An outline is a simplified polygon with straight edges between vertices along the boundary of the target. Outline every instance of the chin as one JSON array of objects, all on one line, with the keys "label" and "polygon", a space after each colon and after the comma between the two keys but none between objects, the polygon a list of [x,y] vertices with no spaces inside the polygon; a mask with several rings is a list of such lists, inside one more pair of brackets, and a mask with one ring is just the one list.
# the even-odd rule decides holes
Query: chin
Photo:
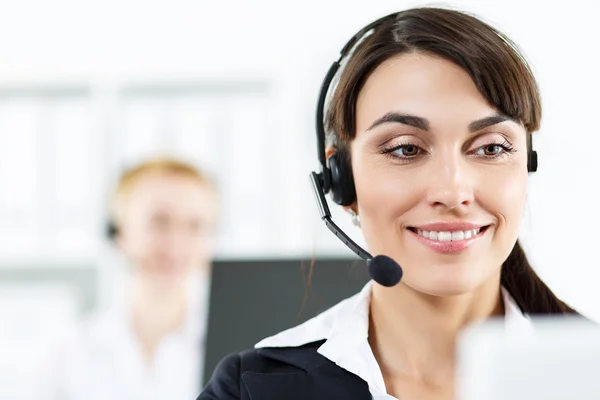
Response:
[{"label": "chin", "polygon": [[187,268],[177,268],[170,266],[165,267],[161,266],[156,266],[148,271],[147,270],[146,275],[149,280],[153,282],[154,285],[165,286],[174,285],[178,285],[186,281],[190,274]]},{"label": "chin", "polygon": [[424,274],[420,273],[411,277],[407,276],[403,282],[414,290],[433,296],[442,297],[446,297],[457,296],[473,292],[483,285],[487,281],[486,277],[472,271],[469,273],[461,273],[455,269],[451,271],[439,271],[438,273]]}]

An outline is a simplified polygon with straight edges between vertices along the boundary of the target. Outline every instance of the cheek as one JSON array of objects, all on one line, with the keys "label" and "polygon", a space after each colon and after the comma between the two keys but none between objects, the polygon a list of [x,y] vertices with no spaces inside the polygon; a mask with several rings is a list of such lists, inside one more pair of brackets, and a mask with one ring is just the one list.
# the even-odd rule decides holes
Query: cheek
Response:
[{"label": "cheek", "polygon": [[413,206],[418,202],[417,188],[415,184],[408,179],[401,176],[387,176],[384,174],[376,174],[372,175],[368,175],[356,182],[357,188],[357,197],[360,215],[374,217],[388,215],[393,215],[397,216],[402,214]]},{"label": "cheek", "polygon": [[526,173],[524,176],[501,177],[484,181],[480,186],[479,192],[477,197],[482,208],[493,214],[497,214],[499,228],[509,231],[511,236],[518,236],[526,203],[527,179]]},{"label": "cheek", "polygon": [[177,246],[173,249],[176,254],[181,258],[187,261],[194,261],[202,257],[205,251],[204,241],[196,237],[191,237],[184,240],[181,244]]},{"label": "cheek", "polygon": [[[424,200],[430,183],[427,178],[428,174],[413,170],[405,170],[362,160],[358,153],[354,162],[361,168],[354,168],[354,176],[357,193],[358,209],[360,215],[363,234],[372,251],[381,252],[402,229],[401,222],[404,216],[418,216],[422,219],[432,218],[435,214]],[[506,241],[513,241],[518,235],[526,202],[527,173],[520,172],[524,168],[514,168],[500,168],[495,172],[488,170],[485,174],[473,173],[469,179],[468,190],[472,190],[474,203],[470,210],[476,216],[489,215],[496,219]]]},{"label": "cheek", "polygon": [[524,169],[508,168],[506,169],[498,169],[498,171],[491,170],[477,177],[475,189],[475,198],[483,207],[492,211],[496,210],[507,217],[514,218],[515,213],[521,215],[526,201],[527,181],[528,177],[527,173]]},{"label": "cheek", "polygon": [[155,254],[160,253],[163,243],[157,234],[152,232],[152,230],[147,228],[133,231],[124,237],[124,250],[129,256],[134,258],[139,261],[146,260],[153,258]]},{"label": "cheek", "polygon": [[[376,253],[383,252],[383,248],[387,239],[392,240],[400,228],[398,225],[399,217],[418,205],[422,193],[414,173],[406,172],[371,162],[363,162],[360,168],[356,168],[354,175],[357,194],[358,210],[361,217],[361,226],[363,234],[371,250]],[[359,157],[356,162],[361,162]]]}]

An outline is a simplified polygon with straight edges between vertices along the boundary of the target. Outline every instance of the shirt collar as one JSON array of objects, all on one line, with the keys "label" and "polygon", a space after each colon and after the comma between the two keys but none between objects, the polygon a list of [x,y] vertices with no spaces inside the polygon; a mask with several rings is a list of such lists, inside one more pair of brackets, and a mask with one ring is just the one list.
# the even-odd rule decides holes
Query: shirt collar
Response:
[{"label": "shirt collar", "polygon": [[[120,277],[122,280],[121,289],[115,292],[107,309],[96,313],[90,320],[88,324],[92,325],[100,338],[106,338],[105,342],[114,343],[123,342],[123,337],[131,341],[136,341],[131,323],[131,295],[128,284],[129,276],[125,275]],[[210,279],[195,272],[187,283],[189,292],[186,314],[183,323],[180,328],[172,332],[173,335],[186,341],[192,342],[203,341],[206,334],[208,311],[208,304],[210,292]]]},{"label": "shirt collar", "polygon": [[[366,328],[368,329],[368,314],[372,281],[369,281],[359,293],[342,301],[315,317],[295,327],[288,329],[268,338],[264,339],[255,345],[255,348],[272,347],[296,347],[309,343],[325,339],[329,340],[339,336],[339,332],[343,331],[343,327],[350,325],[354,327],[361,326],[367,323]],[[367,336],[368,330],[363,331],[354,329],[346,332],[347,336],[359,340]]]},{"label": "shirt collar", "polygon": [[[339,366],[358,376],[367,382],[372,393],[385,396],[386,390],[382,375],[368,342],[369,314],[369,306],[373,281],[369,281],[358,294],[346,299],[324,312],[302,324],[265,339],[256,344],[254,348],[275,347],[296,347],[309,343],[325,339],[318,352]],[[532,332],[533,326],[528,316],[523,314],[513,298],[503,286],[501,290],[504,302],[506,331],[518,334]]]}]

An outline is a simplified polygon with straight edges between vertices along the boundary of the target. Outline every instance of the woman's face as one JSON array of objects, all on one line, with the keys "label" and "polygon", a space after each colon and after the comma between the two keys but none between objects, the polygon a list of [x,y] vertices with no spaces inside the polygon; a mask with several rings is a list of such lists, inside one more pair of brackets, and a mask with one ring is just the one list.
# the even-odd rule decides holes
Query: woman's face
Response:
[{"label": "woman's face", "polygon": [[180,284],[186,281],[194,269],[207,269],[212,257],[212,235],[216,218],[216,196],[211,187],[202,184],[193,178],[166,173],[148,173],[137,181],[123,201],[118,242],[121,249],[132,264],[134,272],[146,282],[152,282],[160,284]]},{"label": "woman's face", "polygon": [[404,268],[403,283],[421,292],[440,296],[466,293],[493,279],[498,279],[502,264],[512,249],[518,236],[526,199],[527,165],[526,131],[521,125],[498,112],[479,92],[468,74],[458,66],[441,58],[415,53],[395,57],[381,64],[368,79],[357,100],[356,113],[356,137],[351,146],[352,164],[358,199],[354,206],[361,218],[361,226],[372,255],[384,254],[393,258]]}]

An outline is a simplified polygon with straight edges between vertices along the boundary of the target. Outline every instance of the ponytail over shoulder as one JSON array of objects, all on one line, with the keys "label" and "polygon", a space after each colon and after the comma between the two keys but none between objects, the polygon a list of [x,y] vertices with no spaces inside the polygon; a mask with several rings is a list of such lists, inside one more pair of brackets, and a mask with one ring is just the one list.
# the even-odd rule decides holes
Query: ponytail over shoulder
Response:
[{"label": "ponytail over shoulder", "polygon": [[563,314],[580,314],[563,302],[552,292],[535,272],[529,263],[523,249],[518,240],[509,256],[503,264],[501,274],[501,283],[512,296],[515,300],[523,312],[531,316]]}]

